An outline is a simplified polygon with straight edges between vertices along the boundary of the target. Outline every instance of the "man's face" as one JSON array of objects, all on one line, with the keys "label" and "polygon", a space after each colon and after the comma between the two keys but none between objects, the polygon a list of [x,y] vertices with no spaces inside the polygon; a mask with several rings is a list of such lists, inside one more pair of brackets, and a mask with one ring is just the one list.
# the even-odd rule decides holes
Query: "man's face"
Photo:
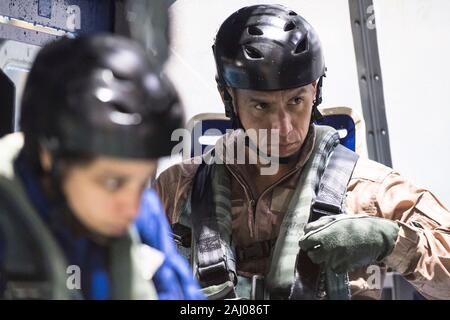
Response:
[{"label": "man's face", "polygon": [[[233,99],[235,111],[238,115],[243,127],[247,130],[253,129],[259,132],[260,129],[266,129],[269,138],[272,130],[279,129],[279,157],[287,157],[293,155],[301,148],[308,132],[311,116],[313,103],[316,92],[316,82],[305,86],[292,89],[275,91],[261,91],[238,89],[229,90]],[[267,147],[269,155],[272,148],[269,140]],[[254,143],[258,144],[255,140]]]}]

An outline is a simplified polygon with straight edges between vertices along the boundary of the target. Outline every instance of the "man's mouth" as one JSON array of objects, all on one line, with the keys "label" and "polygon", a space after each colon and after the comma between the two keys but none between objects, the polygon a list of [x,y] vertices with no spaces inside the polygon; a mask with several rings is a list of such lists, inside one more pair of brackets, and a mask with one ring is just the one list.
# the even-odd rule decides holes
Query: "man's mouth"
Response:
[{"label": "man's mouth", "polygon": [[276,147],[277,146],[279,146],[281,148],[286,148],[297,145],[299,144],[298,140],[297,142],[287,143],[280,143],[277,145],[272,145]]},{"label": "man's mouth", "polygon": [[271,146],[271,154],[275,155],[276,156],[286,156],[286,154],[290,154],[299,148],[300,144],[300,143],[298,140],[297,142],[289,143],[284,143],[276,144]]},{"label": "man's mouth", "polygon": [[279,144],[279,146],[284,147],[286,147],[297,144],[297,142],[292,142],[294,143],[287,143]]}]

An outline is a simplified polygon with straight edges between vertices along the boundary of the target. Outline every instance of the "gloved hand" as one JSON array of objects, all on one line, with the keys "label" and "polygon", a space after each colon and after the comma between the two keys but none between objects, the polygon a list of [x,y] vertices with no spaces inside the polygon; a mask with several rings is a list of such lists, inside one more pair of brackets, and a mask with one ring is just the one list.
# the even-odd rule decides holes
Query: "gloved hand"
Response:
[{"label": "gloved hand", "polygon": [[302,250],[305,250],[312,261],[317,264],[323,264],[335,272],[340,273],[357,269],[383,259],[391,253],[398,235],[399,228],[396,222],[386,219],[359,214],[360,215],[336,215],[323,217],[309,224],[305,228],[305,234],[300,240],[299,244]]}]

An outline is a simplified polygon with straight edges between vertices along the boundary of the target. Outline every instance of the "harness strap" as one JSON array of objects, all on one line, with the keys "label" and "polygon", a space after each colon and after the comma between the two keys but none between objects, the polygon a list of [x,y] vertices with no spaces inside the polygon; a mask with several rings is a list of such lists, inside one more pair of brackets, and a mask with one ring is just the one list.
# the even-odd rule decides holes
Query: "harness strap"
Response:
[{"label": "harness strap", "polygon": [[[354,152],[341,145],[337,145],[331,156],[320,181],[316,197],[312,204],[310,221],[314,221],[325,215],[343,214],[344,201],[347,191],[347,186],[350,179],[359,156]],[[340,274],[336,274],[330,270],[322,267],[318,276],[317,291],[316,298],[322,299],[326,297],[333,300],[346,300],[350,299],[351,295],[348,284],[348,273]],[[291,297],[298,297],[303,294],[301,280],[297,274],[292,289]],[[296,272],[298,273],[301,263],[303,268],[306,264],[306,252],[300,251],[296,264]]]},{"label": "harness strap", "polygon": [[196,271],[200,284],[204,287],[216,287],[225,283],[231,282],[232,286],[225,286],[224,289],[229,290],[225,295],[227,298],[235,298],[234,285],[237,280],[235,273],[230,267],[227,256],[232,251],[227,244],[222,240],[217,221],[212,182],[215,169],[215,165],[210,165],[202,164],[199,168],[195,177],[191,196],[192,212],[192,225],[195,253],[197,258]]},{"label": "harness strap", "polygon": [[[271,299],[313,299],[316,291],[316,284],[319,267],[309,260],[309,268],[305,268],[305,263],[298,263],[299,253],[299,247],[298,242],[303,235],[305,226],[310,219],[311,211],[311,205],[316,195],[321,176],[322,176],[329,158],[336,145],[339,144],[339,137],[336,131],[330,127],[322,126],[315,126],[316,136],[312,154],[303,168],[295,190],[289,202],[288,209],[285,214],[278,234],[277,241],[272,254],[269,271],[265,278],[266,286],[270,293]],[[302,281],[297,282],[305,286],[301,296],[292,295],[292,288],[298,275],[302,276]],[[300,264],[302,272],[295,271]]]},{"label": "harness strap", "polygon": [[[296,299],[296,285],[304,283],[304,279],[298,279],[300,264],[303,276],[306,270],[311,284],[307,291],[313,299],[317,298],[316,293],[320,283],[322,291],[332,299],[336,299],[334,292],[348,292],[348,284],[341,278],[338,283],[343,285],[332,285],[331,277],[336,278],[336,274],[326,273],[325,276],[319,277],[321,270],[309,260],[311,269],[305,268],[305,264],[299,262],[303,252],[298,253],[299,232],[307,222],[318,217],[313,211],[311,204],[315,205],[314,212],[321,210],[325,213],[329,213],[324,206],[338,209],[329,214],[339,213],[346,191],[347,184],[353,170],[354,164],[345,180],[346,171],[341,163],[333,164],[342,147],[337,147],[339,138],[336,132],[326,127],[317,127],[317,142],[315,146],[315,157],[309,161],[302,176],[285,217],[275,246],[271,243],[258,243],[248,248],[233,247],[231,236],[231,209],[229,176],[223,166],[214,164],[201,164],[196,173],[190,195],[180,218],[180,223],[192,227],[192,260],[193,268],[203,288],[204,293],[211,299],[236,298],[236,292],[245,297],[260,296],[249,289],[265,287],[264,292],[270,292],[270,296],[276,298],[279,290],[279,297],[287,298],[291,292],[290,299]],[[235,255],[242,261],[263,255],[270,246],[272,255],[270,272],[265,279],[247,279],[248,281],[237,280],[235,264]],[[338,192],[332,192],[332,197],[326,197],[329,188],[322,185],[333,183],[327,175],[339,181]],[[187,237],[182,237],[180,242],[189,247]],[[334,174],[327,173],[329,168],[342,173]],[[347,290],[335,291],[334,287],[341,287]],[[243,290],[251,292],[249,294],[242,294]],[[328,198],[337,200],[330,202]]]},{"label": "harness strap", "polygon": [[312,205],[311,209],[314,216],[313,219],[316,220],[322,216],[332,214],[340,214],[345,212],[342,209],[347,190],[347,186],[350,179],[359,156],[354,152],[341,145],[337,145],[322,176],[316,198]]}]

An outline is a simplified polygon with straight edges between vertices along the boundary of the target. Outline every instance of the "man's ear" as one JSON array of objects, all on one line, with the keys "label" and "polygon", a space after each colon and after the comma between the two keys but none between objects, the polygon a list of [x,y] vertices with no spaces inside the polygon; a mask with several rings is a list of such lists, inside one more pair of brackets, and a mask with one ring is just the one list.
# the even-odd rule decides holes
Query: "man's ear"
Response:
[{"label": "man's ear", "polygon": [[40,150],[40,154],[39,154],[41,166],[45,172],[50,172],[53,164],[53,160],[51,155],[47,148],[41,146]]},{"label": "man's ear", "polygon": [[313,87],[315,92],[317,90],[317,86],[318,82],[317,80],[313,81],[311,84]]}]

